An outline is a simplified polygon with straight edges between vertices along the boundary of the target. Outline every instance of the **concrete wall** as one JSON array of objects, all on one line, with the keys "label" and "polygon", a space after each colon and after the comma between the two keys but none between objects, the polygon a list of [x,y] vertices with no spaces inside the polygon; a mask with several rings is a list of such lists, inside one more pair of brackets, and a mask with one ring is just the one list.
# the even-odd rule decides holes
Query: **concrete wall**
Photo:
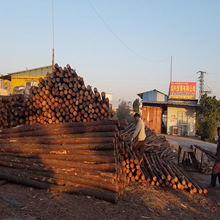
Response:
[{"label": "concrete wall", "polygon": [[[174,135],[173,131],[173,127],[176,128],[178,132],[177,135],[182,136],[187,135],[191,136],[195,136],[196,128],[196,109],[191,107],[182,108],[178,107],[168,107],[167,110],[167,134]],[[183,122],[181,119],[183,118]],[[182,114],[183,117],[181,117]],[[184,132],[187,131],[187,133]]]},{"label": "concrete wall", "polygon": [[157,101],[167,101],[167,99],[165,95],[161,93],[158,92],[157,95]]}]

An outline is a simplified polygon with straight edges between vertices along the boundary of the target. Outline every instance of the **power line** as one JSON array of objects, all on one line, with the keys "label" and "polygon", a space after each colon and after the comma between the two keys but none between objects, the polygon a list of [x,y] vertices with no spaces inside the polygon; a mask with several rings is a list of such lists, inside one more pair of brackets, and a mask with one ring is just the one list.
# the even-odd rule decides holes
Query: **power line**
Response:
[{"label": "power line", "polygon": [[95,13],[107,28],[115,37],[120,43],[124,46],[132,53],[138,57],[150,62],[164,62],[170,59],[171,58],[167,58],[162,60],[152,60],[148,59],[141,55],[137,53],[128,46],[124,41],[120,39],[118,35],[114,32],[112,30],[107,24],[105,21],[97,11],[94,7],[89,0],[87,0],[88,3]]}]

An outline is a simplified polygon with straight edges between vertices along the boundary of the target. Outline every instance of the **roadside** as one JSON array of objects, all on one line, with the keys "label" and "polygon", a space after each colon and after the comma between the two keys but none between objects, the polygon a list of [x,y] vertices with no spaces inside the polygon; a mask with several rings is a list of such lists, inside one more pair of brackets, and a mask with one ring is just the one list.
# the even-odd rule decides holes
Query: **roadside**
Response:
[{"label": "roadside", "polygon": [[173,145],[175,150],[178,150],[179,145],[186,145],[188,146],[193,145],[197,145],[205,149],[213,151],[216,151],[216,144],[206,142],[202,141],[199,137],[182,137],[169,135],[161,134],[166,137],[166,139],[171,143],[169,144]]}]

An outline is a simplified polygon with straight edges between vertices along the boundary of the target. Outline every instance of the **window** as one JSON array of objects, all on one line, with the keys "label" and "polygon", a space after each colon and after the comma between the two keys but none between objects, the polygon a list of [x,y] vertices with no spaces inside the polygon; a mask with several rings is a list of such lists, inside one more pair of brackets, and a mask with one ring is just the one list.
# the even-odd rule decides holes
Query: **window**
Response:
[{"label": "window", "polygon": [[37,81],[26,81],[25,84],[26,87],[37,86]]},{"label": "window", "polygon": [[188,122],[188,118],[185,112],[177,112],[177,123],[180,124],[187,124]]}]

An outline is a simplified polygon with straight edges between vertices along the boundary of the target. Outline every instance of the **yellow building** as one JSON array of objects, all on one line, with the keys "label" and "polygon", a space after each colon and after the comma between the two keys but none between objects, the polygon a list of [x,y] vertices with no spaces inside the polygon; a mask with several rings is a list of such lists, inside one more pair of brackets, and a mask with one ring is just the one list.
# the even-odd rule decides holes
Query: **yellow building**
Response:
[{"label": "yellow building", "polygon": [[32,69],[11,73],[7,75],[10,76],[11,82],[11,86],[10,90],[12,94],[14,90],[17,87],[21,87],[21,86],[25,87],[30,86],[37,86],[39,82],[39,78],[44,78],[48,72],[51,73],[52,71],[52,65],[48,66],[46,66]]}]

